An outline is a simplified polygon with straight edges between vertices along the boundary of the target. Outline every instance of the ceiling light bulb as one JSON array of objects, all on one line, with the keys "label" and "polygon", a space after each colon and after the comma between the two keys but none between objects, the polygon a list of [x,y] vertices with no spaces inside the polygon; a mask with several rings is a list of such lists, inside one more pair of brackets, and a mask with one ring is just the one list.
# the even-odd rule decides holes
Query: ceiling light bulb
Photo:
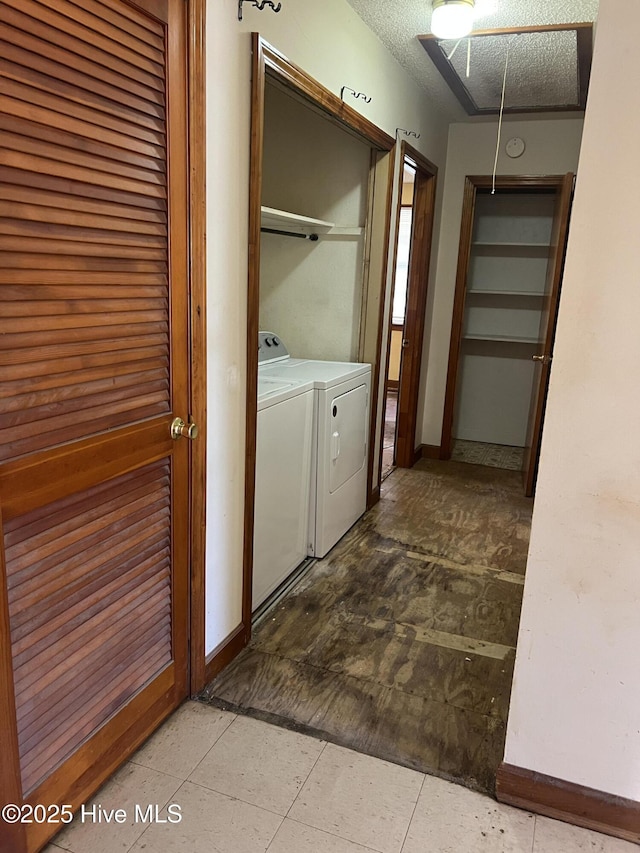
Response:
[{"label": "ceiling light bulb", "polygon": [[474,0],[433,0],[433,10],[431,24],[431,31],[437,38],[446,39],[457,39],[462,38],[470,33],[473,27],[474,7]]}]

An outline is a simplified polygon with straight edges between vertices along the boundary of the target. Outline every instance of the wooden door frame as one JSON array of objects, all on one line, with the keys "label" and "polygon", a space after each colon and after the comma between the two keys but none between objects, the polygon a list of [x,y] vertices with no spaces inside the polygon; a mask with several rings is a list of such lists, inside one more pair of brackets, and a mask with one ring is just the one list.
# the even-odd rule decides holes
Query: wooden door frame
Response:
[{"label": "wooden door frame", "polygon": [[206,505],[207,487],[206,464],[207,432],[206,224],[206,0],[187,0],[188,97],[189,123],[188,128],[189,184],[189,213],[190,287],[189,291],[191,408],[190,419],[198,425],[199,433],[197,440],[191,443],[190,518],[191,555],[190,589],[190,694],[196,695],[206,684],[205,639],[206,601],[205,578],[206,554]]},{"label": "wooden door frame", "polygon": [[[452,321],[444,411],[441,437],[440,458],[447,460],[451,458],[453,439],[453,422],[454,418],[466,293],[466,285],[470,260],[477,191],[491,189],[493,182],[492,176],[467,176],[465,179],[458,260]],[[516,192],[537,191],[554,191],[556,194],[562,190],[565,175],[536,176],[515,176],[496,176],[495,185],[496,189]]]},{"label": "wooden door frame", "polygon": [[[210,680],[233,659],[251,638],[253,549],[257,415],[257,342],[259,326],[260,268],[260,217],[262,182],[265,89],[267,75],[285,86],[301,97],[335,124],[356,134],[375,148],[385,151],[392,150],[395,140],[288,59],[256,33],[252,33],[252,61],[250,171],[248,206],[249,212],[246,377],[245,499],[244,522],[242,615],[240,625],[208,656],[206,664],[206,680]],[[372,391],[379,376],[379,362],[374,368],[372,376]]]},{"label": "wooden door frame", "polygon": [[[435,210],[437,167],[418,152],[404,140],[400,148],[400,170],[407,164],[415,169],[416,177],[414,188],[406,309],[403,337],[413,343],[405,350],[401,350],[401,358],[397,410],[396,446],[395,453],[397,467],[411,468],[422,454],[416,451],[415,435],[417,424],[417,411],[430,266]],[[391,343],[392,317],[401,204],[402,170],[399,176],[399,192],[396,216],[396,232],[393,267],[393,278],[389,305],[385,363],[388,368]],[[383,459],[384,427],[380,436],[379,458]],[[378,488],[381,480],[381,463],[379,469]],[[385,378],[385,401],[388,382]],[[386,319],[382,311],[381,324]]]}]

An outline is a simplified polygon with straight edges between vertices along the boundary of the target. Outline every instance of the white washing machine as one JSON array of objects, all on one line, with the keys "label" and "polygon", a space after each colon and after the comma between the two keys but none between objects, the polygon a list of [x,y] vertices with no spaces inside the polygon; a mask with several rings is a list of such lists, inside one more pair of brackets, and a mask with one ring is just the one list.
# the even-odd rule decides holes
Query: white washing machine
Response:
[{"label": "white washing machine", "polygon": [[336,362],[291,358],[285,346],[276,335],[270,332],[259,332],[259,376],[287,382],[313,383],[314,392],[313,440],[307,552],[309,556],[323,557],[366,510],[371,364]]},{"label": "white washing machine", "polygon": [[256,609],[287,577],[307,557],[308,509],[310,498],[314,404],[314,390],[312,381],[285,380],[263,376],[259,369],[257,431],[252,610]]}]

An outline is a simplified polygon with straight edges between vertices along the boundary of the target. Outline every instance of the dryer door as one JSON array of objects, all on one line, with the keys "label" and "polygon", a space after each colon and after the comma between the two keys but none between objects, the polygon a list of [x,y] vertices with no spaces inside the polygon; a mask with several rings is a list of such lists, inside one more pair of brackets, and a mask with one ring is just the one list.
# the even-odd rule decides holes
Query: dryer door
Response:
[{"label": "dryer door", "polygon": [[365,383],[332,399],[329,412],[330,446],[330,467],[329,490],[331,495],[365,466],[367,445],[367,387]]}]

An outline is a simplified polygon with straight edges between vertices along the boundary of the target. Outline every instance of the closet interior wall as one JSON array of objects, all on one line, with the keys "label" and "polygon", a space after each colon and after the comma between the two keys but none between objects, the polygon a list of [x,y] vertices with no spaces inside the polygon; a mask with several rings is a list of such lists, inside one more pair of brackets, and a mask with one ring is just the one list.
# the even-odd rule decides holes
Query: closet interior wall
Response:
[{"label": "closet interior wall", "polygon": [[335,223],[337,232],[321,233],[317,242],[263,232],[261,240],[260,296],[260,327],[277,333],[295,357],[343,361],[357,361],[361,318],[365,229],[371,153],[370,147],[273,83],[267,81],[265,96],[263,177],[262,205]]}]

